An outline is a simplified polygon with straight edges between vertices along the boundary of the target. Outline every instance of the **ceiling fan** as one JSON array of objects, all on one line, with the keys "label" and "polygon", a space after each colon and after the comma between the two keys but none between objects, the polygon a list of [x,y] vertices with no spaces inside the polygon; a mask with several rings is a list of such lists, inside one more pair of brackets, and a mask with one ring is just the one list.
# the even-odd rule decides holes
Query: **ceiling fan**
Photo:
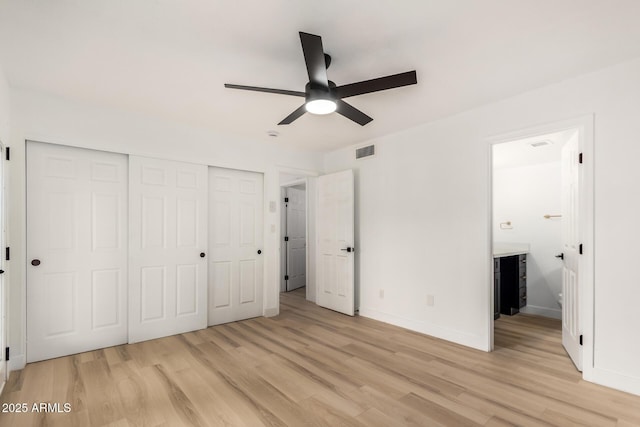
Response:
[{"label": "ceiling fan", "polygon": [[231,84],[225,84],[226,88],[246,90],[304,97],[306,102],[282,120],[278,125],[286,125],[291,123],[307,112],[314,114],[328,114],[334,111],[363,126],[374,119],[344,101],[343,98],[405,86],[417,83],[416,70],[364,81],[338,86],[327,78],[327,71],[331,62],[331,57],[324,53],[321,36],[315,35],[303,32],[299,32],[309,79],[304,92]]}]

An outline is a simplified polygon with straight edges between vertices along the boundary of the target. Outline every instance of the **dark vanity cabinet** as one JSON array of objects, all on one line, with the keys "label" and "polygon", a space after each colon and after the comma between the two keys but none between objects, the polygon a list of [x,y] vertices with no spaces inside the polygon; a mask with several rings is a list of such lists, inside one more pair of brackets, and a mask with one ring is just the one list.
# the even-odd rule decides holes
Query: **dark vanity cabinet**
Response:
[{"label": "dark vanity cabinet", "polygon": [[519,312],[520,308],[526,306],[527,295],[526,292],[526,275],[527,259],[526,254],[500,257],[494,258],[494,318],[498,318],[500,314],[513,315]]}]

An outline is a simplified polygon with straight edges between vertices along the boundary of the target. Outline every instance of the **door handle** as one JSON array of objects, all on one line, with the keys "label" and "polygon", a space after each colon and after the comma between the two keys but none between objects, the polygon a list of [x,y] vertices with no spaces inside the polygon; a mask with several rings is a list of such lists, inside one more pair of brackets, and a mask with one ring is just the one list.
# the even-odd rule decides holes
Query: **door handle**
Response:
[{"label": "door handle", "polygon": [[261,249],[257,250],[257,254],[259,255],[263,252],[260,250]]},{"label": "door handle", "polygon": [[39,259],[34,259],[31,261],[31,265],[34,266],[39,266],[41,262]]},{"label": "door handle", "polygon": [[207,255],[203,252],[201,252],[200,255],[201,258],[203,258]]},{"label": "door handle", "polygon": [[356,251],[354,247],[348,247],[346,248],[342,248],[341,251],[352,252]]},{"label": "door handle", "polygon": [[555,257],[560,259],[564,259],[564,254],[562,253],[558,254],[560,255],[555,255]]}]

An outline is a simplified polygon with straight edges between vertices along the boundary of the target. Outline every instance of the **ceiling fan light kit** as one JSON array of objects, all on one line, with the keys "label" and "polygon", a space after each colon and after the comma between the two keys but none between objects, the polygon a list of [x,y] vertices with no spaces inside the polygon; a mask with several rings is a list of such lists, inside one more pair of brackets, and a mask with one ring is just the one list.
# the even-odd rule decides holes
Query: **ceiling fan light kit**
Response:
[{"label": "ceiling fan light kit", "polygon": [[343,98],[410,85],[417,83],[416,70],[340,86],[336,86],[334,82],[328,80],[327,69],[331,62],[331,57],[323,51],[321,36],[299,32],[309,80],[305,87],[305,92],[230,84],[225,84],[226,88],[272,93],[293,96],[305,97],[305,103],[280,122],[278,125],[288,125],[307,112],[318,115],[324,115],[336,112],[353,121],[363,126],[374,119],[344,101]]},{"label": "ceiling fan light kit", "polygon": [[337,106],[336,102],[330,99],[312,99],[314,100],[309,100],[305,103],[305,107],[306,111],[312,114],[320,115],[324,115],[332,113],[336,111]]},{"label": "ceiling fan light kit", "polygon": [[329,86],[325,87],[309,82],[305,87],[305,108],[307,112],[318,115],[322,115],[329,114],[336,111],[337,108],[336,97],[333,91],[336,85],[329,81]]}]

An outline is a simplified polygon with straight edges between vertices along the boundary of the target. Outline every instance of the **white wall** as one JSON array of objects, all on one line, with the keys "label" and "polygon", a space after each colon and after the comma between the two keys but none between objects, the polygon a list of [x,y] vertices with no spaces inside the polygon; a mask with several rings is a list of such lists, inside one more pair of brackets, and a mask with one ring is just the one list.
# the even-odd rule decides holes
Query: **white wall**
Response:
[{"label": "white wall", "polygon": [[285,150],[272,141],[249,141],[215,133],[209,130],[195,128],[154,118],[73,102],[28,91],[13,89],[11,93],[12,122],[11,145],[12,149],[11,174],[10,220],[12,257],[10,300],[10,321],[11,369],[21,368],[24,363],[25,347],[25,264],[25,139],[146,156],[164,158],[231,168],[263,172],[265,176],[265,266],[265,313],[277,315],[279,286],[277,261],[278,241],[278,212],[269,210],[271,201],[277,206],[280,192],[279,183],[279,169],[283,167],[320,170],[322,161],[319,155],[299,151]]},{"label": "white wall", "polygon": [[[557,300],[562,288],[562,261],[554,256],[562,252],[561,218],[544,219],[544,214],[557,215],[561,213],[561,164],[559,158],[556,162],[532,165],[501,168],[493,170],[493,242],[520,243],[529,243],[530,251],[527,257],[527,305],[522,312],[557,318],[561,319],[561,309]],[[511,222],[511,228],[501,228],[500,223]]]},{"label": "white wall", "polygon": [[10,104],[10,93],[9,86],[3,71],[1,64],[0,65],[0,139],[5,145],[8,144],[10,135],[10,116],[9,112]]},{"label": "white wall", "polygon": [[[357,261],[360,265],[360,313],[481,349],[488,349],[490,322],[490,233],[489,229],[490,141],[493,136],[590,114],[595,116],[595,248],[585,248],[595,254],[595,320],[593,381],[640,394],[640,341],[634,339],[640,319],[637,303],[640,298],[640,287],[632,269],[640,257],[640,247],[630,235],[637,229],[640,207],[637,185],[640,175],[637,160],[640,156],[640,58],[444,119],[375,140],[377,152],[375,159],[354,161],[353,147],[325,155],[325,168],[328,172],[356,168],[359,211],[357,215]],[[432,308],[425,304],[428,293],[436,297]],[[379,298],[379,289],[385,289],[385,299]]]}]

